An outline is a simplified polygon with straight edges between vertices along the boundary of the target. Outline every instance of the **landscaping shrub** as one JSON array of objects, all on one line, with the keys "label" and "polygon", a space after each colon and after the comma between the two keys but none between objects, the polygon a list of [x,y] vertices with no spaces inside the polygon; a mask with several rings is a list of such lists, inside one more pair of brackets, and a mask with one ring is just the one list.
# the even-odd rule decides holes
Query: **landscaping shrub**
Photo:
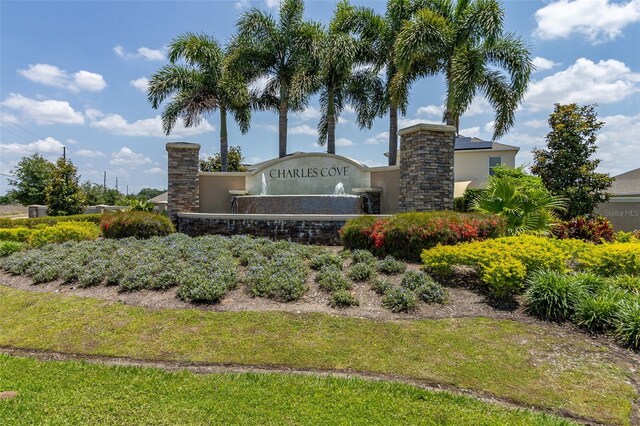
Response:
[{"label": "landscaping shrub", "polygon": [[378,271],[385,274],[392,275],[400,274],[406,271],[406,263],[397,260],[391,256],[387,256],[384,260],[378,261],[377,266]]},{"label": "landscaping shrub", "polygon": [[629,297],[621,301],[619,305],[616,321],[615,335],[620,342],[633,349],[640,349],[640,299],[637,297]]},{"label": "landscaping shrub", "polygon": [[33,230],[28,241],[31,246],[35,247],[39,247],[45,244],[56,243],[62,243],[68,241],[73,241],[94,240],[98,238],[100,234],[99,227],[92,223],[82,222],[63,222],[55,225]]},{"label": "landscaping shrub", "polygon": [[322,267],[316,274],[315,279],[321,289],[328,292],[334,292],[340,290],[348,290],[352,288],[352,282],[343,276],[342,271],[332,264]]},{"label": "landscaping shrub", "polygon": [[352,264],[362,263],[371,264],[376,263],[376,258],[370,251],[362,249],[354,250],[351,255],[352,255]]},{"label": "landscaping shrub", "polygon": [[529,287],[525,293],[525,297],[526,311],[531,314],[539,318],[549,321],[556,321],[560,322],[571,318],[574,312],[576,306],[585,294],[584,290],[566,275],[556,271],[545,270],[547,271],[537,271],[529,278],[528,283]]},{"label": "landscaping shrub", "polygon": [[578,239],[598,244],[604,242],[612,242],[614,239],[614,228],[610,221],[602,217],[598,216],[593,218],[583,217],[574,218],[567,221],[562,221],[555,224],[552,229],[553,235],[557,238],[565,239],[569,238],[574,239]]},{"label": "landscaping shrub", "polygon": [[439,244],[451,245],[466,241],[480,240],[497,237],[504,233],[504,221],[499,217],[491,215],[449,212],[424,212],[420,213],[404,213],[382,218],[373,218],[366,216],[348,221],[340,231],[343,244],[347,249],[364,249],[369,250],[379,256],[391,255],[397,258],[415,260],[419,259],[422,250],[434,247]]},{"label": "landscaping shrub", "polygon": [[516,294],[520,293],[524,287],[524,283],[527,273],[527,269],[524,263],[512,256],[506,254],[501,257],[482,266],[481,277],[482,281],[488,285],[492,296],[503,299],[509,298]]},{"label": "landscaping shrub", "polygon": [[599,292],[606,284],[606,279],[602,277],[596,275],[590,272],[581,272],[573,274],[569,277],[575,285],[577,285],[590,294],[593,295]]},{"label": "landscaping shrub", "polygon": [[41,225],[46,225],[51,226],[63,222],[91,222],[99,225],[102,215],[103,214],[83,214],[81,215],[59,216],[47,216],[36,218],[9,219],[5,218],[0,218],[0,228],[15,228],[19,227],[34,228]]},{"label": "landscaping shrub", "polygon": [[202,269],[185,274],[181,276],[181,285],[177,293],[179,298],[185,301],[200,303],[217,303],[224,298],[228,291],[236,287],[237,283],[237,277],[234,270],[230,268],[222,268],[212,271],[207,271]]},{"label": "landscaping shrub", "polygon": [[422,272],[416,271],[408,271],[404,273],[401,282],[401,286],[410,290],[415,290],[423,284],[425,284],[432,279],[426,274]]},{"label": "landscaping shrub", "polygon": [[10,241],[0,241],[0,257],[4,257],[24,249],[25,246],[26,245],[20,242]]},{"label": "landscaping shrub", "polygon": [[615,287],[625,290],[625,291],[640,294],[640,276],[627,275],[626,274],[622,275],[619,275],[608,278],[606,282]]},{"label": "landscaping shrub", "polygon": [[640,243],[633,242],[627,243],[599,244],[579,253],[577,260],[579,269],[593,272],[599,275],[608,277],[621,274],[640,275]]},{"label": "landscaping shrub", "polygon": [[104,214],[100,223],[100,227],[105,238],[124,238],[128,237],[143,238],[149,238],[155,236],[165,236],[175,232],[175,228],[168,218],[159,214],[139,211],[127,211]]},{"label": "landscaping shrub", "polygon": [[325,266],[333,265],[341,269],[343,263],[343,259],[337,255],[330,253],[326,252],[313,256],[310,260],[309,265],[313,270],[318,270]]},{"label": "landscaping shrub", "polygon": [[282,253],[275,256],[258,265],[250,267],[248,272],[249,288],[252,296],[265,297],[285,302],[297,300],[304,295],[308,289],[306,282],[308,270],[302,259],[298,256],[292,253]]},{"label": "landscaping shrub", "polygon": [[384,295],[382,299],[382,305],[388,309],[395,313],[402,312],[411,312],[416,310],[418,301],[417,296],[409,289],[401,287],[395,287],[388,290]]},{"label": "landscaping shrub", "polygon": [[359,282],[366,281],[373,277],[375,272],[374,268],[372,264],[366,263],[357,263],[352,266],[347,273],[347,275],[351,280]]},{"label": "landscaping shrub", "polygon": [[370,282],[370,286],[373,291],[380,295],[384,295],[388,291],[394,286],[392,282],[386,278],[378,277],[374,277]]},{"label": "landscaping shrub", "polygon": [[352,306],[358,306],[359,302],[351,292],[347,290],[344,289],[340,290],[334,291],[331,295],[329,302],[329,306],[336,308],[344,308]]},{"label": "landscaping shrub", "polygon": [[575,312],[573,320],[576,324],[593,332],[600,333],[612,329],[615,325],[615,321],[618,313],[619,303],[624,297],[625,293],[616,287],[610,286],[602,288],[597,294],[587,296],[579,300],[575,308]]},{"label": "landscaping shrub", "polygon": [[[613,241],[618,243],[639,242],[640,242],[639,238],[640,236],[640,231],[628,232],[620,231],[618,231],[614,233]],[[637,236],[633,234],[636,232]]]},{"label": "landscaping shrub", "polygon": [[34,230],[29,228],[23,227],[15,227],[17,228],[0,229],[0,241],[27,242]]},{"label": "landscaping shrub", "polygon": [[416,293],[419,299],[426,303],[444,303],[447,297],[447,293],[443,286],[433,280],[429,280],[422,284],[416,289]]},{"label": "landscaping shrub", "polygon": [[464,191],[463,196],[454,198],[454,210],[460,212],[471,212],[473,203],[484,193],[484,189],[480,188],[468,188]]}]

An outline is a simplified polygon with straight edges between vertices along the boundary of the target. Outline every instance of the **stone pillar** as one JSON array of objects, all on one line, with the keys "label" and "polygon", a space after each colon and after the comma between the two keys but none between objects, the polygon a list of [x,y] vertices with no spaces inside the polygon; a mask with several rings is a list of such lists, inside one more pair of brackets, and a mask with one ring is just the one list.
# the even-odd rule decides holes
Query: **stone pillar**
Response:
[{"label": "stone pillar", "polygon": [[167,209],[169,216],[172,220],[176,220],[178,212],[199,212],[199,156],[200,144],[182,142],[166,143],[166,147],[168,154],[168,198]]},{"label": "stone pillar", "polygon": [[422,123],[401,130],[397,133],[401,136],[400,155],[400,183],[399,212],[418,211],[453,210],[454,181],[454,148],[455,126]]}]

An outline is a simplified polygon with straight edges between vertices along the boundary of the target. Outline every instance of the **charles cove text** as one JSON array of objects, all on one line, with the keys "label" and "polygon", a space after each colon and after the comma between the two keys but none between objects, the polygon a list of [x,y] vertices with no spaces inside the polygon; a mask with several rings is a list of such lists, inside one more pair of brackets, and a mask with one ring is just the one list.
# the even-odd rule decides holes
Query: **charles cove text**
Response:
[{"label": "charles cove text", "polygon": [[306,178],[329,177],[343,177],[348,175],[348,166],[343,166],[341,167],[326,167],[318,168],[318,167],[294,169],[274,169],[269,172],[269,177],[273,179],[286,178]]}]

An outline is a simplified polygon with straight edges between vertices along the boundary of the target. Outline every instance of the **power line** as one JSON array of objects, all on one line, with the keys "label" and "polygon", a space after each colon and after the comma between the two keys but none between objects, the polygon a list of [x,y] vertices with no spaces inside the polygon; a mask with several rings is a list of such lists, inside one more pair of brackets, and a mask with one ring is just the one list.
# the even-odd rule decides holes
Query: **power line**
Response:
[{"label": "power line", "polygon": [[35,137],[39,139],[44,139],[44,138],[30,131],[15,123],[11,122],[3,123],[4,124],[9,124],[14,126]]},{"label": "power line", "polygon": [[[3,127],[2,130],[5,131],[6,131],[28,142],[33,142],[33,140],[27,138],[9,129]],[[38,138],[41,139],[43,138]]]}]

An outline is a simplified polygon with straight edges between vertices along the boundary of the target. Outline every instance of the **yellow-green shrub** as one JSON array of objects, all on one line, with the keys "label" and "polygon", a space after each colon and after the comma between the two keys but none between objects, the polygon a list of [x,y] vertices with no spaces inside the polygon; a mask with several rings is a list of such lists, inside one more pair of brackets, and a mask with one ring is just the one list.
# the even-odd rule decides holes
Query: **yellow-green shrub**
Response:
[{"label": "yellow-green shrub", "polygon": [[93,223],[85,222],[63,222],[56,225],[39,229],[34,229],[28,240],[29,244],[34,247],[39,247],[45,244],[54,243],[60,243],[68,241],[74,241],[93,240],[98,238],[100,234],[99,227]]},{"label": "yellow-green shrub", "polygon": [[497,259],[485,265],[482,265],[480,274],[482,281],[488,285],[491,289],[492,294],[502,299],[521,292],[524,287],[524,283],[527,273],[527,269],[523,262],[511,256],[507,255],[501,259]]},{"label": "yellow-green shrub", "polygon": [[578,254],[577,259],[578,269],[590,271],[602,276],[610,276],[622,274],[635,275],[640,275],[640,242],[623,243],[603,244],[589,247]]},{"label": "yellow-green shrub", "polygon": [[27,242],[34,230],[24,227],[17,227],[19,228],[0,229],[0,241],[26,242]]}]

